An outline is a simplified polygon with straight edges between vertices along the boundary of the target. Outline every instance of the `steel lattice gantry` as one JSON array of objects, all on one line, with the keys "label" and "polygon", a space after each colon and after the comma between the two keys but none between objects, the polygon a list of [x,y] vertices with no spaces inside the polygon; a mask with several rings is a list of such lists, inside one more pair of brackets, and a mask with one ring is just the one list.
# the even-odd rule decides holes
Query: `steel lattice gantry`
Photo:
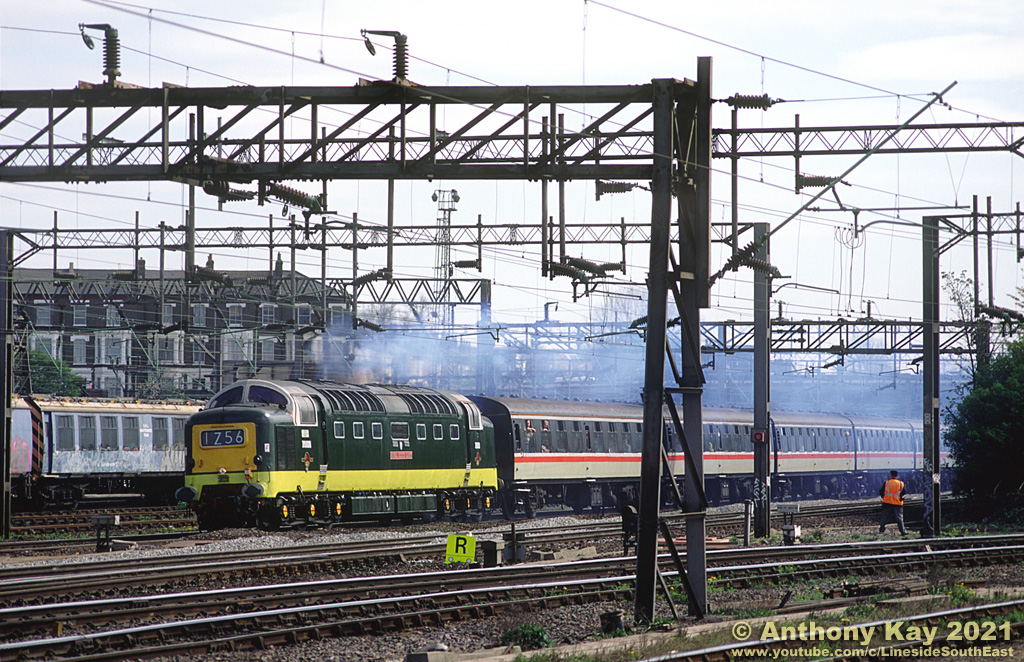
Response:
[{"label": "steel lattice gantry", "polygon": [[[687,524],[687,561],[692,611],[706,611],[703,474],[701,456],[701,392],[704,381],[699,358],[699,309],[708,306],[710,241],[711,58],[699,58],[697,81],[664,79],[633,86],[451,87],[437,88],[377,82],[350,87],[269,87],[126,89],[111,85],[70,90],[0,92],[0,131],[8,136],[0,146],[0,182],[174,180],[198,185],[225,201],[273,195],[282,180],[374,179],[537,180],[544,187],[542,217],[546,219],[546,185],[576,179],[650,181],[652,194],[648,327],[645,367],[645,418],[637,563],[637,620],[648,623],[653,618],[663,429],[662,402],[682,395],[686,429],[675,415],[674,425],[687,447],[686,509],[694,511]],[[682,363],[672,362],[679,388],[666,390],[663,381],[666,346],[666,298],[671,295],[682,319]],[[295,204],[320,214],[327,202],[309,195]],[[552,239],[541,222],[544,271],[548,270]],[[194,250],[194,234],[186,238],[187,251]],[[566,232],[563,226],[559,242],[564,252]]]},{"label": "steel lattice gantry", "polygon": [[[30,126],[24,139],[0,146],[0,181],[78,181],[187,180],[238,184],[293,179],[421,179],[552,180],[612,178],[651,180],[653,93],[652,84],[611,86],[422,87],[381,82],[351,87],[261,87],[128,89],[109,87],[64,90],[0,92],[0,132]],[[672,81],[677,93],[686,95],[694,88],[690,81]],[[569,131],[556,117],[567,114],[578,129]],[[446,109],[442,131],[438,109]]]}]

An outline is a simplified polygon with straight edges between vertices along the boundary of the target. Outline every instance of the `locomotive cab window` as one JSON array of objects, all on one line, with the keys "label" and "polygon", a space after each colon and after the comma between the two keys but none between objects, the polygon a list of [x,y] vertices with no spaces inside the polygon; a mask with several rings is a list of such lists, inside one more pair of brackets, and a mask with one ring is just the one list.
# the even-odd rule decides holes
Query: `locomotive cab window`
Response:
[{"label": "locomotive cab window", "polygon": [[449,426],[450,436],[451,440],[456,440],[460,439],[460,433],[458,425],[453,424]]},{"label": "locomotive cab window", "polygon": [[258,385],[252,385],[249,389],[247,398],[249,402],[276,405],[283,408],[287,408],[288,404],[288,400],[286,395],[278,390]]},{"label": "locomotive cab window", "polygon": [[344,421],[334,421],[334,434],[335,438],[340,439],[345,439],[345,425]]},{"label": "locomotive cab window", "polygon": [[215,397],[208,406],[208,408],[218,408],[241,402],[243,391],[243,387],[239,385],[228,390]]}]

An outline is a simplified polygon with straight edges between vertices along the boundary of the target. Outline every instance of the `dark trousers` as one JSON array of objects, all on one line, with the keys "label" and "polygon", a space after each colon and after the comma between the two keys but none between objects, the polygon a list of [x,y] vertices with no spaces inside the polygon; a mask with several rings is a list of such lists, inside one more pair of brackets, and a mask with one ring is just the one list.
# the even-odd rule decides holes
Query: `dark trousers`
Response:
[{"label": "dark trousers", "polygon": [[903,519],[903,506],[882,502],[882,515],[880,529],[880,533],[884,533],[886,524],[891,523],[896,523],[901,534],[906,535],[907,533]]}]

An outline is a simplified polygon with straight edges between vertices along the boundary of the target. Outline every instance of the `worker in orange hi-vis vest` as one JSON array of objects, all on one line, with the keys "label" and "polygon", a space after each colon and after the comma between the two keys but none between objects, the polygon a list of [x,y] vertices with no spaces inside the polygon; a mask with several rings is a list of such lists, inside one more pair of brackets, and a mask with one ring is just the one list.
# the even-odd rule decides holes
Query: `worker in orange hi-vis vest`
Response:
[{"label": "worker in orange hi-vis vest", "polygon": [[897,470],[891,470],[889,479],[882,486],[879,492],[882,499],[882,515],[880,529],[880,533],[884,533],[886,524],[893,522],[897,524],[901,534],[906,537],[907,533],[903,519],[903,499],[906,493],[904,482],[898,480],[898,474]]}]

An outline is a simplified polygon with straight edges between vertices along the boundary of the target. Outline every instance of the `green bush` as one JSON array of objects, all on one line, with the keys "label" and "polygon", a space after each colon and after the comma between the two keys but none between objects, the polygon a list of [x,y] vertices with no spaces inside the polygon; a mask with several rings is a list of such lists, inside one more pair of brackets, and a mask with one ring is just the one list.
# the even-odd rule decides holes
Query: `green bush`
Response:
[{"label": "green bush", "polygon": [[551,642],[549,636],[544,627],[536,624],[527,623],[505,630],[501,637],[500,641],[501,645],[518,645],[524,650],[534,650],[544,648],[550,646]]}]

